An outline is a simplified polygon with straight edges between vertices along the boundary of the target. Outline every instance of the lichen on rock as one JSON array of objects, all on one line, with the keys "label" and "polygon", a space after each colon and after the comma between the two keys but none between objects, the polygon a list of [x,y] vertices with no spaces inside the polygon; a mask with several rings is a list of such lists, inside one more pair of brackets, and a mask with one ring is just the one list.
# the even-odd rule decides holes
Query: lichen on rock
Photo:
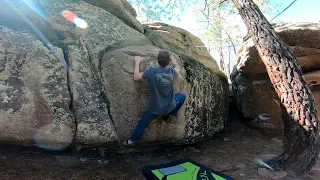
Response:
[{"label": "lichen on rock", "polygon": [[0,128],[1,132],[0,137],[0,141],[17,142],[24,144],[32,144],[34,140],[37,141],[34,136],[38,132],[44,127],[51,123],[51,128],[44,133],[52,137],[51,142],[71,143],[75,132],[75,125],[73,115],[69,108],[70,100],[70,95],[68,90],[67,77],[67,72],[64,66],[56,56],[33,34],[14,31],[5,27],[1,26],[0,31],[1,43],[0,41],[1,73],[1,91]]},{"label": "lichen on rock", "polygon": [[[149,98],[147,83],[133,82],[134,56],[147,56],[139,70],[143,71],[148,66],[156,66],[157,53],[162,49],[168,49],[182,67],[181,75],[176,78],[174,84],[176,92],[182,91],[187,95],[187,99],[176,121],[165,122],[159,119],[151,124],[143,138],[144,141],[176,142],[197,142],[222,130],[226,121],[228,102],[228,91],[227,80],[200,40],[188,32],[178,28],[163,24],[175,37],[170,42],[170,37],[162,33],[157,41],[147,34],[142,34],[140,24],[133,18],[135,14],[131,6],[124,0],[110,2],[69,0],[31,0],[32,5],[40,9],[42,13],[36,12],[19,2],[14,8],[6,3],[0,2],[0,15],[7,17],[12,14],[7,20],[0,19],[0,51],[0,87],[1,91],[0,108],[0,141],[21,144],[32,144],[34,139],[41,147],[56,150],[66,148],[69,144],[88,146],[93,146],[112,143],[129,138],[139,119],[147,107]],[[62,10],[69,10],[87,22],[88,26],[85,30],[75,26],[61,15]],[[129,11],[122,17],[104,6],[98,7],[97,3],[106,3],[121,4],[120,11]],[[22,20],[21,15],[30,21]]]}]

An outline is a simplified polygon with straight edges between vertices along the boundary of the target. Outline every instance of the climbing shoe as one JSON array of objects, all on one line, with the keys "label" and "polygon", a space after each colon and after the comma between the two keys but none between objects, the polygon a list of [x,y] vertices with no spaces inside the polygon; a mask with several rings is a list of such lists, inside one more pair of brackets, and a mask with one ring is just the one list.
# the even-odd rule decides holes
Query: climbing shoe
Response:
[{"label": "climbing shoe", "polygon": [[126,140],[122,142],[122,145],[125,146],[133,146],[134,144],[135,143],[130,140]]}]

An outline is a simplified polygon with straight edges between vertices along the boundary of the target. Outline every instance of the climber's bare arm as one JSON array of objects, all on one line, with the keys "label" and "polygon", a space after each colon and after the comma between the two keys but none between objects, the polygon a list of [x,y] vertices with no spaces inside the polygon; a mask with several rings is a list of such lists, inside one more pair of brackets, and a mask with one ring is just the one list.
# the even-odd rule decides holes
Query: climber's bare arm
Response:
[{"label": "climber's bare arm", "polygon": [[173,64],[173,68],[179,73],[180,73],[181,68],[177,63],[175,58],[171,56],[170,56],[172,64]]},{"label": "climber's bare arm", "polygon": [[174,68],[179,74],[181,69],[181,68],[177,63],[175,66],[174,64]]},{"label": "climber's bare arm", "polygon": [[143,59],[139,56],[135,56],[135,63],[134,76],[134,80],[137,81],[141,81],[143,79],[142,76],[142,71],[141,73],[139,69],[140,65],[140,64],[142,60]]}]

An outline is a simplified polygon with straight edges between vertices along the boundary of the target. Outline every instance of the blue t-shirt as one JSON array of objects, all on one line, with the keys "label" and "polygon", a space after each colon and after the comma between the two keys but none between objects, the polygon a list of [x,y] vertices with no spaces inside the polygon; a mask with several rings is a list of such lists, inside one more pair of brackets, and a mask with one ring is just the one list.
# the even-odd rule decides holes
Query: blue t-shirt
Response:
[{"label": "blue t-shirt", "polygon": [[175,94],[174,95],[173,81],[174,77],[177,73],[175,69],[171,68],[158,68],[148,67],[142,74],[142,78],[147,80],[149,83],[150,102],[149,107],[150,112],[157,115],[166,115],[170,113],[176,107]]}]

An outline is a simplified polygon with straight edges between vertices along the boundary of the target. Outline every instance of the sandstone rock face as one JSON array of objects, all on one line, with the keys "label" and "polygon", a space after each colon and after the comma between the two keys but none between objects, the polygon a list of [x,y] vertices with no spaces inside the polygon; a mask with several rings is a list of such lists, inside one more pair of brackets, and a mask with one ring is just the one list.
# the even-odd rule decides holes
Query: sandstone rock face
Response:
[{"label": "sandstone rock face", "polygon": [[[10,19],[0,19],[0,56],[1,69],[0,74],[1,99],[0,104],[0,141],[13,143],[30,145],[34,141],[41,147],[53,149],[61,149],[71,144],[95,146],[99,144],[112,143],[129,138],[139,119],[146,108],[149,100],[147,83],[133,82],[134,56],[139,55],[147,57],[141,67],[141,72],[148,66],[156,66],[156,57],[161,48],[169,49],[165,46],[156,47],[146,36],[138,31],[115,12],[109,11],[105,6],[97,7],[97,2],[102,5],[119,3],[118,9],[133,17],[135,13],[126,0],[108,1],[50,0],[31,0],[29,6],[39,10],[35,12],[20,0],[14,9],[9,3],[0,2],[0,18],[3,14]],[[190,49],[183,51],[185,47],[183,42],[175,47],[182,45],[180,49],[170,49],[174,56],[182,67],[182,75],[175,79],[175,90],[184,92],[187,96],[187,100],[176,121],[163,122],[160,118],[152,123],[143,138],[147,141],[185,142],[181,140],[195,142],[211,136],[223,129],[227,115],[228,99],[228,86],[226,78],[218,69],[218,67],[207,51],[201,50],[194,51]],[[61,15],[61,11],[68,9],[75,13],[88,23],[88,28],[82,29],[75,27]],[[193,37],[186,42],[194,45],[202,42],[190,34],[185,37]],[[171,27],[172,32],[183,30]]]},{"label": "sandstone rock face", "polygon": [[[114,15],[105,10],[81,1],[74,3],[67,3],[56,1],[49,3],[45,0],[43,0],[41,5],[49,16],[49,21],[52,26],[59,34],[62,43],[67,44],[71,43],[80,44],[87,48],[94,64],[96,69],[98,66],[98,59],[102,57],[104,51],[114,48],[119,48],[132,45],[139,45],[152,44],[145,36],[128,26]],[[88,28],[84,29],[76,28],[59,13],[66,8],[84,19],[88,24]]]},{"label": "sandstone rock face", "polygon": [[[69,73],[71,89],[73,95],[73,109],[77,123],[77,131],[76,138],[78,143],[89,144],[111,142],[117,139],[117,133],[114,128],[114,125],[108,111],[108,96],[103,90],[101,85],[100,70],[100,62],[104,52],[108,49],[115,49],[131,45],[151,44],[151,42],[142,34],[128,26],[116,17],[103,9],[91,5],[84,2],[70,3],[57,2],[51,3],[44,1],[42,5],[46,11],[50,18],[50,23],[55,30],[60,33],[63,37],[60,42],[67,46],[63,47],[68,54],[68,59],[70,64],[69,69]],[[88,29],[74,29],[72,24],[64,19],[59,13],[64,8],[76,13],[87,21],[88,25]]]},{"label": "sandstone rock face", "polygon": [[144,31],[142,24],[136,19],[137,14],[136,13],[136,12],[129,2],[126,0],[83,0],[86,2],[93,5],[104,9],[111,13],[120,19],[129,26],[141,32],[142,34]]},{"label": "sandstone rock face", "polygon": [[318,87],[313,89],[311,90],[313,90],[313,94],[315,99],[316,106],[318,111],[317,112],[318,120],[320,116],[320,88]]},{"label": "sandstone rock face", "polygon": [[211,69],[216,72],[220,72],[218,66],[216,62],[209,53],[201,40],[187,31],[173,26],[162,23],[149,23],[144,25],[146,29],[145,34],[154,45],[158,47],[172,51],[179,55],[183,55],[195,59],[199,61],[207,67]]},{"label": "sandstone rock face", "polygon": [[68,75],[70,83],[70,90],[72,94],[72,108],[76,122],[77,129],[76,136],[76,142],[84,144],[95,144],[115,141],[117,137],[114,125],[109,115],[108,108],[107,100],[106,96],[104,92],[101,88],[100,81],[98,78],[98,74],[95,70],[89,56],[87,49],[81,46],[71,45],[67,47],[68,52],[67,56],[69,60],[69,73]]},{"label": "sandstone rock face", "polygon": [[281,114],[281,110],[279,107],[279,101],[277,95],[274,91],[274,88],[269,80],[255,80],[249,79],[245,76],[239,73],[234,77],[232,77],[233,89],[234,93],[234,97],[236,100],[239,110],[243,113],[245,117],[251,119],[255,119],[261,114],[267,114],[271,116],[271,120],[273,124],[277,127],[282,128]]},{"label": "sandstone rock face", "polygon": [[307,73],[304,74],[305,79],[309,86],[312,87],[320,86],[320,70],[316,71],[314,71]]},{"label": "sandstone rock face", "polygon": [[285,41],[287,45],[292,46],[299,46],[309,48],[315,48],[319,49],[320,47],[319,40],[320,42],[320,33],[319,28],[320,30],[320,24],[316,23],[296,23],[294,24],[288,23],[284,24],[280,24],[275,27],[278,33],[281,37],[283,41]]},{"label": "sandstone rock face", "polygon": [[[277,32],[285,43],[290,46],[297,58],[299,63],[302,68],[304,72],[316,70],[320,69],[320,51],[319,47],[320,37],[320,24],[302,24],[289,24],[279,25],[275,27],[276,32]],[[245,75],[250,75],[257,74],[266,73],[265,67],[253,43],[252,39],[250,39],[244,43],[238,53],[238,63],[237,67],[238,71]]]},{"label": "sandstone rock face", "polygon": [[[206,137],[210,137],[215,133],[223,129],[224,125],[223,117],[225,117],[227,105],[225,99],[225,93],[227,92],[221,79],[218,75],[213,74],[200,63],[195,60],[179,58],[179,56],[175,55],[179,63],[184,65],[181,73],[182,77],[176,78],[174,83],[176,92],[181,89],[188,96],[184,106],[180,111],[180,114],[177,120],[166,122],[162,121],[161,118],[151,124],[144,138],[148,140],[188,139],[195,140]],[[117,130],[121,131],[120,139],[125,139],[129,138],[133,131],[137,122],[144,112],[147,107],[149,98],[148,95],[148,87],[146,82],[142,83],[132,81],[134,68],[134,56],[144,56],[145,58],[140,70],[142,71],[148,66],[157,66],[156,56],[160,49],[153,46],[130,46],[110,52],[108,52],[104,55],[101,66],[103,83],[110,100],[111,108],[110,110]],[[184,78],[186,83],[182,83]],[[214,111],[218,109],[221,111]]]},{"label": "sandstone rock face", "polygon": [[72,142],[75,132],[75,119],[69,107],[71,100],[70,94],[68,88],[67,72],[63,64],[35,35],[28,33],[17,32],[0,25],[0,61],[1,65],[0,78],[1,95],[0,104],[0,141],[11,142],[19,142],[23,144],[32,144],[34,140],[38,145],[53,149],[59,148]]},{"label": "sandstone rock face", "polygon": [[[254,119],[260,114],[266,113],[270,115],[272,123],[278,128],[282,128],[281,111],[279,105],[279,99],[270,81],[263,63],[251,39],[248,39],[243,45],[238,54],[238,64],[231,76],[235,97],[239,108],[247,118]],[[320,25],[318,24],[300,23],[302,24],[289,24],[277,25],[275,29],[283,40],[290,46],[298,61],[304,73],[304,76],[314,95],[317,102],[319,88],[320,66],[320,51],[319,47],[320,39]],[[318,111],[320,111],[319,106],[318,107]]]},{"label": "sandstone rock face", "polygon": [[[212,58],[201,40],[187,31],[164,23],[151,23],[147,24],[144,24],[146,37],[156,46],[170,51],[182,58],[181,63],[190,76],[186,76],[187,81],[189,81],[191,87],[188,91],[190,97],[199,96],[194,93],[201,94],[207,92],[209,93],[208,89],[214,90],[217,85],[221,83],[221,91],[225,92],[223,97],[221,99],[222,104],[218,105],[221,112],[214,112],[217,113],[221,113],[220,115],[216,114],[212,116],[219,116],[227,113],[227,104],[224,102],[228,102],[228,85],[226,76],[220,71],[216,61]],[[189,103],[190,111],[185,112],[187,117],[194,116],[193,114],[200,111],[203,115],[192,117],[196,120],[186,126],[191,127],[187,130],[187,136],[194,136],[194,134],[200,134],[193,129],[198,127],[202,131],[201,136],[210,131],[205,130],[205,127],[211,128],[211,126],[216,126],[218,121],[212,122],[205,126],[206,121],[202,121],[201,118],[206,118],[207,116],[211,116],[209,112],[215,109],[206,109],[204,104],[208,103],[210,104],[212,100],[208,99],[207,102],[202,100],[200,101],[196,98]],[[213,78],[202,71],[211,72],[220,78]],[[205,84],[210,88],[201,89],[197,89]],[[199,69],[198,63],[200,62],[203,66]],[[205,98],[212,96],[211,94]],[[212,85],[208,84],[212,83]]]}]

